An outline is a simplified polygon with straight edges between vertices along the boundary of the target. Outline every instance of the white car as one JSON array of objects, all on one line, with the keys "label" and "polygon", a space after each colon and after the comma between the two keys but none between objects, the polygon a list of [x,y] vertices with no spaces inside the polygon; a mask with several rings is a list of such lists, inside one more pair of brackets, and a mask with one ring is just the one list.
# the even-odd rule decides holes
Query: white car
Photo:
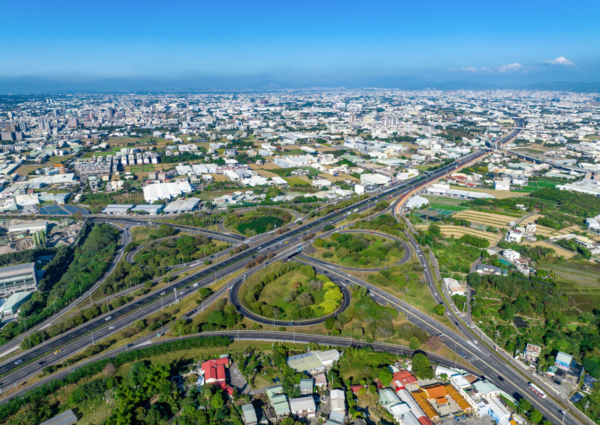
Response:
[{"label": "white car", "polygon": [[110,330],[116,329],[115,328],[114,324],[113,326],[110,326],[109,329]]},{"label": "white car", "polygon": [[111,319],[113,317],[109,316],[105,318],[105,321],[107,321]]},{"label": "white car", "polygon": [[160,296],[161,294],[161,296],[165,295],[165,294],[164,290],[163,292],[161,292]]}]

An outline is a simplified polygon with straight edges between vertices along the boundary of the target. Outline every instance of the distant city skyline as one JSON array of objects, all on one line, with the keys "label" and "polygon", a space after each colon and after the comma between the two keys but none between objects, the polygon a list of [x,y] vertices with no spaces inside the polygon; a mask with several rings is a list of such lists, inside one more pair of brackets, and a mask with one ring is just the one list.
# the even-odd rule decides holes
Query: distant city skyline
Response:
[{"label": "distant city skyline", "polygon": [[110,0],[94,3],[64,0],[55,2],[31,1],[9,2],[3,6],[3,14],[10,17],[0,27],[0,92],[75,90],[144,90],[223,88],[310,86],[361,86],[401,77],[411,77],[427,82],[469,81],[510,88],[551,81],[600,82],[600,27],[596,22],[600,12],[600,3],[590,1],[567,3],[555,1],[505,2],[501,5],[474,1],[413,3],[409,2],[305,1],[300,3],[264,1],[254,2],[207,2],[177,1],[167,4],[153,0],[121,2]]}]

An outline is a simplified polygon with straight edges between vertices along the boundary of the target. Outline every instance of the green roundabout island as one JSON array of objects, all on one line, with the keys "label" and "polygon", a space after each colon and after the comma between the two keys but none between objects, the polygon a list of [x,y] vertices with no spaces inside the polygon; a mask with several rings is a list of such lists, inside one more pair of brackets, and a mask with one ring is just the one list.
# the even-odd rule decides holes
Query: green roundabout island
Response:
[{"label": "green roundabout island", "polygon": [[261,317],[270,319],[291,321],[324,318],[340,310],[345,297],[339,286],[324,275],[316,274],[312,267],[295,262],[276,262],[264,270],[251,275],[241,287],[238,294],[241,305],[254,314]]},{"label": "green roundabout island", "polygon": [[377,269],[409,260],[410,249],[399,238],[366,232],[359,233],[357,230],[356,233],[334,233],[324,238],[317,238],[314,242],[312,248],[316,251],[310,255],[317,259],[351,269]]},{"label": "green roundabout island", "polygon": [[292,214],[281,209],[273,208],[258,208],[254,210],[243,212],[233,212],[227,215],[223,222],[225,228],[245,236],[249,237],[275,230],[291,222],[293,218]]}]

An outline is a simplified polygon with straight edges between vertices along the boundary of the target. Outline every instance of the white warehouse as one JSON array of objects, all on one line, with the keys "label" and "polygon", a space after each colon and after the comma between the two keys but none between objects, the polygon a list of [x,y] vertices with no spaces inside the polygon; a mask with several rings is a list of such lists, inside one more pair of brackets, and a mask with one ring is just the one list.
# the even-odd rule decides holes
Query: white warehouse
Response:
[{"label": "white warehouse", "polygon": [[183,194],[187,194],[192,192],[192,186],[187,182],[177,182],[173,183],[166,183],[152,184],[144,187],[143,189],[145,202],[152,203],[158,200],[165,199],[171,199],[179,196]]}]

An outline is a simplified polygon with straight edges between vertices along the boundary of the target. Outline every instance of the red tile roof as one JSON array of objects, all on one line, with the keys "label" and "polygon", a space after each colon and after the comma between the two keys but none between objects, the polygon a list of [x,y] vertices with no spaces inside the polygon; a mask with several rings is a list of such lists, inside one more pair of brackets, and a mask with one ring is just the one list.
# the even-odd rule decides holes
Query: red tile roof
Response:
[{"label": "red tile roof", "polygon": [[228,365],[228,358],[219,358],[221,359],[211,360],[203,363],[201,367],[204,373],[205,382],[210,383],[215,381],[224,383],[226,380],[225,366]]},{"label": "red tile roof", "polygon": [[359,392],[363,387],[362,385],[351,385],[350,388],[351,391],[355,394]]},{"label": "red tile roof", "polygon": [[419,421],[421,425],[434,425],[432,421],[426,416],[422,416],[418,418],[418,422]]},{"label": "red tile roof", "polygon": [[[394,372],[392,381],[394,385],[398,388],[399,388],[406,385],[412,384],[416,384],[417,380],[409,371],[405,370],[400,370],[402,371]],[[399,384],[396,382],[398,382],[402,385],[397,385]]]}]

